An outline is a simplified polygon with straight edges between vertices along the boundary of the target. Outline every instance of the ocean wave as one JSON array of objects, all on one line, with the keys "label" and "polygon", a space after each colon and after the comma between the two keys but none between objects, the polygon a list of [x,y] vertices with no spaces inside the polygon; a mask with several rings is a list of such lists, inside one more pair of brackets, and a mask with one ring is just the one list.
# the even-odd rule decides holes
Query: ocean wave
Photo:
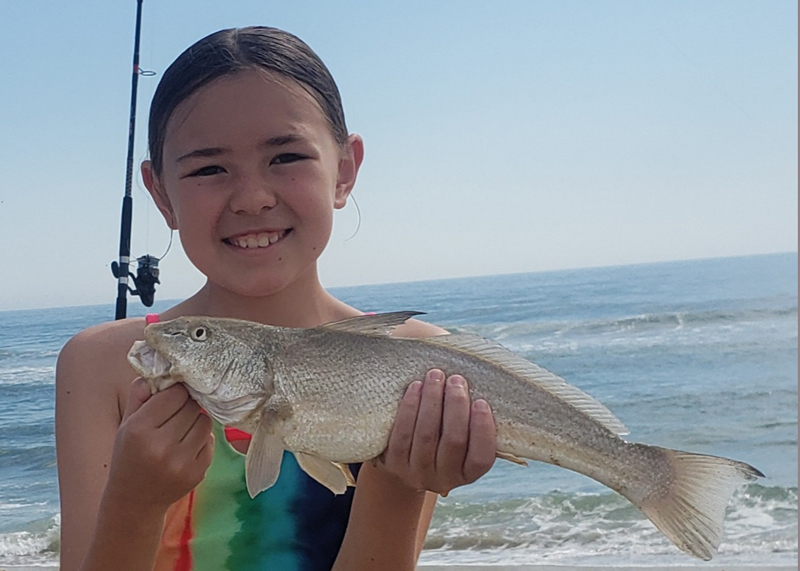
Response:
[{"label": "ocean wave", "polygon": [[[585,494],[556,491],[538,497],[487,502],[466,502],[440,498],[423,552],[422,562],[453,564],[503,563],[614,564],[623,553],[627,564],[675,564],[687,561],[687,556],[679,552],[626,500],[613,493]],[[797,487],[782,487],[751,484],[735,494],[728,511],[724,538],[716,561],[732,564],[785,564],[797,558]],[[51,565],[57,563],[59,548],[60,515],[29,523],[24,529],[0,534],[0,565]]]},{"label": "ocean wave", "polygon": [[621,317],[590,319],[575,321],[561,320],[553,321],[519,320],[511,322],[479,323],[462,323],[449,329],[455,331],[469,331],[498,340],[524,338],[532,336],[549,334],[560,335],[594,335],[615,332],[633,332],[660,329],[678,330],[690,327],[710,325],[741,324],[797,318],[798,310],[797,305],[788,307],[756,309],[749,308],[694,311],[671,311],[656,313],[648,313]]},{"label": "ocean wave", "polygon": [[4,387],[16,385],[32,385],[53,384],[55,377],[55,366],[19,366],[10,368],[0,368],[0,386]]},{"label": "ocean wave", "polygon": [[[545,495],[527,499],[514,499],[483,503],[440,500],[423,551],[422,562],[459,564],[476,563],[555,563],[570,564],[607,561],[612,562],[623,553],[627,563],[647,562],[651,564],[687,562],[686,556],[677,551],[630,503],[614,493],[580,494],[556,491]],[[782,564],[797,558],[797,487],[781,487],[752,484],[736,493],[729,507],[724,540],[716,560],[736,564]],[[60,516],[56,516],[29,523],[25,529],[0,534],[0,565],[56,564],[58,557]]]},{"label": "ocean wave", "polygon": [[0,337],[6,346],[0,349],[0,364],[9,361],[49,360],[54,361],[58,356],[64,343],[56,345],[48,345],[46,342],[37,340],[37,344],[44,344],[45,347],[33,348],[29,345],[23,344],[18,348],[8,348],[8,337]]},{"label": "ocean wave", "polygon": [[0,534],[0,565],[57,565],[60,551],[60,513],[52,517],[30,523],[26,529],[3,534]]},{"label": "ocean wave", "polygon": [[56,464],[56,454],[54,445],[40,445],[38,446],[16,447],[0,447],[0,468],[14,468],[18,470],[35,471],[52,469]]},{"label": "ocean wave", "polygon": [[[440,500],[425,544],[424,561],[428,563],[466,563],[517,562],[540,563],[550,561],[570,563],[600,556],[627,553],[626,557],[642,560],[655,557],[669,559],[680,554],[633,505],[619,495],[611,493],[581,494],[557,491],[533,498],[480,503]],[[797,556],[797,489],[752,484],[736,494],[729,507],[724,540],[719,554],[742,562],[756,559],[761,562]]]}]

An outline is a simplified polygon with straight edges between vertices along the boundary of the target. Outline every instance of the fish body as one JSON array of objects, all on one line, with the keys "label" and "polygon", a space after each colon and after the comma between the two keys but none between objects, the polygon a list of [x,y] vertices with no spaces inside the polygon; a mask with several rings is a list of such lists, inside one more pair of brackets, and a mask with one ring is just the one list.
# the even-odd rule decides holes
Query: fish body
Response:
[{"label": "fish body", "polygon": [[587,475],[630,499],[678,548],[703,559],[711,559],[721,539],[725,507],[736,487],[763,474],[743,462],[628,442],[618,437],[628,431],[605,406],[559,377],[491,341],[467,333],[416,339],[392,337],[391,330],[417,312],[401,312],[352,318],[314,328],[284,328],[221,318],[187,317],[147,326],[144,341],[135,343],[128,357],[133,368],[149,381],[154,392],[181,381],[193,397],[219,422],[254,434],[246,458],[246,479],[251,497],[272,485],[277,478],[284,449],[293,452],[303,470],[338,494],[354,483],[346,464],[370,460],[384,452],[399,403],[408,385],[434,367],[467,378],[472,399],[483,398],[490,404],[497,429],[497,456],[524,464],[523,458],[553,464]]}]

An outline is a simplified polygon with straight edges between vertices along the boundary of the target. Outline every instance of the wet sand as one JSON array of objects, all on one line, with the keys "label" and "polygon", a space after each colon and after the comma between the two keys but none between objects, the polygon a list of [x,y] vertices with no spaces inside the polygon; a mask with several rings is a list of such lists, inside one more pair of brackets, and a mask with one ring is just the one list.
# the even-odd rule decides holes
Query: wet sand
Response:
[{"label": "wet sand", "polygon": [[666,566],[580,566],[536,565],[499,565],[495,566],[485,565],[454,565],[450,566],[442,565],[419,565],[417,571],[612,571],[616,570],[623,571],[797,571],[797,566],[740,566],[718,565],[711,563],[699,563],[694,565]]}]

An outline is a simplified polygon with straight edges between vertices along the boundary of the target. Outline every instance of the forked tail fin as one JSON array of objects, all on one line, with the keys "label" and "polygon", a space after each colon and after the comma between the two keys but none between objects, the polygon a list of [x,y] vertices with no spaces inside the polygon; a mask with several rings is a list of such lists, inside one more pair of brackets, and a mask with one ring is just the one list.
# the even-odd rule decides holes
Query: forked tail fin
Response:
[{"label": "forked tail fin", "polygon": [[663,456],[669,466],[669,481],[656,483],[649,494],[636,504],[647,517],[680,549],[703,560],[710,560],[716,552],[722,536],[723,520],[727,504],[735,490],[747,482],[763,476],[761,472],[745,463],[718,457],[690,453],[661,448],[656,448]]}]

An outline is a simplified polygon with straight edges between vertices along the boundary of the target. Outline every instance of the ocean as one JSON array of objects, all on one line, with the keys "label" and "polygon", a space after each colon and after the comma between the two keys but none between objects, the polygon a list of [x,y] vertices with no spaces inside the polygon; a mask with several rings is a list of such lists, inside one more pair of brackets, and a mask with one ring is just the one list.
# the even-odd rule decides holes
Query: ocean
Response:
[{"label": "ocean", "polygon": [[[425,319],[454,331],[471,331],[498,341],[561,376],[607,405],[630,428],[629,440],[734,458],[757,466],[767,477],[738,491],[729,505],[725,536],[715,562],[732,565],[797,565],[798,397],[797,253],[783,254],[340,288],[333,294],[366,311],[418,310],[426,312]],[[440,499],[420,562],[431,564],[676,565],[694,562],[677,550],[627,501],[586,477],[541,463],[523,467],[499,460],[487,476]],[[113,293],[106,305],[0,312],[0,565],[56,564],[58,557],[59,511],[53,423],[55,361],[63,344],[80,329],[113,318]],[[146,309],[131,302],[130,315],[143,315]],[[159,300],[152,310],[161,311],[173,303]]]}]

